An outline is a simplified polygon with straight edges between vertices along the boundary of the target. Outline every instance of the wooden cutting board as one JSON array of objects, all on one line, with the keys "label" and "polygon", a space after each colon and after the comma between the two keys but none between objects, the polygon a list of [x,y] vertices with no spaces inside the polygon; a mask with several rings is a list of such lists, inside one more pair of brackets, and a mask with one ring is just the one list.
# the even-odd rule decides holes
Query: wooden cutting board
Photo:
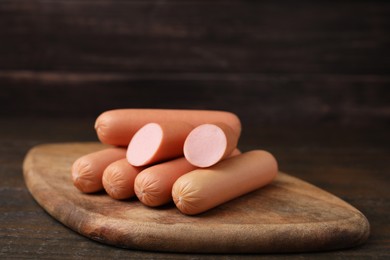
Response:
[{"label": "wooden cutting board", "polygon": [[185,252],[238,253],[303,252],[339,249],[359,245],[367,239],[369,234],[369,223],[363,214],[353,207],[340,199],[306,182],[283,173],[281,173],[273,183],[261,189],[231,201],[205,213],[195,216],[186,216],[180,213],[173,204],[158,208],[150,208],[143,205],[135,198],[124,201],[113,200],[103,192],[92,194],[82,194],[72,184],[70,169],[73,162],[80,156],[107,147],[98,143],[63,143],[61,144],[46,144],[35,147],[28,152],[23,165],[25,181],[29,190],[38,203],[52,216],[70,228],[87,237],[104,243],[127,248],[158,251]]}]

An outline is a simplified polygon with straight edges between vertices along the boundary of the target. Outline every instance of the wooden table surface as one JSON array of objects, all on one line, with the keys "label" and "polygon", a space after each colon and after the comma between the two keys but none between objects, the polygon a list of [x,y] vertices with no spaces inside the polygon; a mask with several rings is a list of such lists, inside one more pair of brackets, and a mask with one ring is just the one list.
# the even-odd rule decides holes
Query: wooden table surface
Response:
[{"label": "wooden table surface", "polygon": [[242,151],[258,148],[270,150],[278,159],[281,170],[311,183],[347,201],[365,214],[371,225],[371,235],[366,244],[358,248],[322,253],[267,255],[268,258],[390,258],[389,126],[390,112],[390,1],[377,0],[307,1],[268,0],[254,1],[230,0],[168,0],[164,1],[64,0],[5,0],[0,2],[0,258],[50,258],[112,258],[116,257],[139,258],[256,258],[260,255],[189,255],[125,250],[97,243],[81,236],[67,228],[48,215],[34,200],[26,188],[22,175],[22,162],[27,151],[35,145],[44,143],[97,141],[93,128],[94,118],[105,110],[124,107],[211,109],[229,110],[240,116],[244,128],[240,144]]},{"label": "wooden table surface", "polygon": [[[331,259],[349,257],[390,257],[389,245],[390,231],[389,219],[390,215],[389,170],[389,133],[381,129],[305,128],[258,127],[249,129],[243,134],[240,144],[242,150],[260,148],[270,150],[278,159],[281,170],[311,183],[343,199],[361,211],[368,219],[371,225],[371,234],[367,242],[360,247],[330,252],[299,254],[266,255],[270,258],[278,257],[287,258],[318,258]],[[47,214],[34,200],[26,188],[21,169],[23,159],[28,149],[37,144],[57,142],[92,141],[97,140],[92,128],[93,120],[65,120],[43,119],[27,120],[3,119],[0,131],[0,157],[1,163],[0,180],[0,258],[98,258],[102,257],[161,258],[252,258],[260,255],[207,255],[146,252],[117,248],[92,241],[67,228]]]}]

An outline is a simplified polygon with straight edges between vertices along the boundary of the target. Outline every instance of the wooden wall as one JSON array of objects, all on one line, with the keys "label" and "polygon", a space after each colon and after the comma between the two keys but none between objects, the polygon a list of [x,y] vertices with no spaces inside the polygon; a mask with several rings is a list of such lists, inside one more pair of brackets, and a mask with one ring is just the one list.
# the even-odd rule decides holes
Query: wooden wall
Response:
[{"label": "wooden wall", "polygon": [[46,117],[94,117],[104,110],[121,107],[222,109],[236,112],[245,123],[295,125],[388,126],[390,115],[390,1],[233,1],[169,0],[165,1],[55,0],[48,1],[20,0],[16,1],[0,1],[0,116],[25,118]]}]

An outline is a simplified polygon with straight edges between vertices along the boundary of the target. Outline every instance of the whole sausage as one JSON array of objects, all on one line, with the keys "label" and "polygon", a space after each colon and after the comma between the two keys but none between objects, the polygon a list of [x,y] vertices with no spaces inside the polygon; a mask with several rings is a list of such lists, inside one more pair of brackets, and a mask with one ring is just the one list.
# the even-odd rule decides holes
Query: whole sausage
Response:
[{"label": "whole sausage", "polygon": [[259,150],[255,150],[224,160],[209,168],[203,169],[197,169],[182,176],[174,183],[172,190],[172,195],[174,202],[179,210],[183,213],[189,215],[195,215],[206,211],[228,201],[255,190],[269,183],[276,177],[278,170],[277,163],[274,157],[268,152]]},{"label": "whole sausage", "polygon": [[103,113],[96,119],[95,126],[98,138],[102,143],[120,146],[127,146],[135,133],[143,126],[150,122],[161,123],[172,121],[181,121],[189,124],[195,127],[205,123],[222,122],[228,125],[240,136],[241,130],[241,123],[238,117],[233,113],[224,111],[202,110],[186,110],[164,109],[117,109],[115,110],[110,110]]},{"label": "whole sausage", "polygon": [[[145,169],[137,175],[134,185],[134,190],[137,196],[142,203],[148,206],[160,206],[172,200],[172,186],[178,178],[191,171],[197,169],[197,167],[189,163],[184,157],[158,164]],[[240,154],[240,150],[236,149],[229,156],[234,156]]]},{"label": "whole sausage", "polygon": [[135,180],[134,185],[134,189],[135,193],[140,201],[144,204],[148,206],[158,206],[162,205],[171,201],[172,197],[171,193],[174,182],[181,176],[197,168],[191,164],[183,157],[177,159],[161,163],[147,168],[138,174]]}]

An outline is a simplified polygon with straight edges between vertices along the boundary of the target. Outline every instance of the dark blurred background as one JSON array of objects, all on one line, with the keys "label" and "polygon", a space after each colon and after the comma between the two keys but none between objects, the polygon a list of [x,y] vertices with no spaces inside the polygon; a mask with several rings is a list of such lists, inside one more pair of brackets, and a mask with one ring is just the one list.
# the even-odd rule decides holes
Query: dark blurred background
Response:
[{"label": "dark blurred background", "polygon": [[354,127],[389,126],[390,108],[390,1],[186,1],[120,1],[100,0],[64,1],[22,1],[0,1],[0,116],[4,118],[94,118],[104,110],[126,107],[213,109],[229,110],[240,115],[244,126],[257,125],[304,125]]},{"label": "dark blurred background", "polygon": [[390,226],[389,160],[390,148],[390,0],[292,1],[273,0],[269,1],[165,0],[0,0],[0,256],[20,258],[105,258],[167,258],[167,255],[117,249],[92,242],[65,228],[49,216],[34,202],[25,185],[22,172],[22,164],[28,150],[41,143],[98,141],[93,126],[95,118],[103,111],[116,108],[172,108],[228,110],[239,115],[244,126],[238,147],[243,151],[251,149],[267,149],[277,157],[280,170],[309,182],[347,201],[367,216],[371,225],[371,237],[365,245],[356,249],[317,254],[293,255],[294,259],[318,257],[324,259],[389,258]]}]

